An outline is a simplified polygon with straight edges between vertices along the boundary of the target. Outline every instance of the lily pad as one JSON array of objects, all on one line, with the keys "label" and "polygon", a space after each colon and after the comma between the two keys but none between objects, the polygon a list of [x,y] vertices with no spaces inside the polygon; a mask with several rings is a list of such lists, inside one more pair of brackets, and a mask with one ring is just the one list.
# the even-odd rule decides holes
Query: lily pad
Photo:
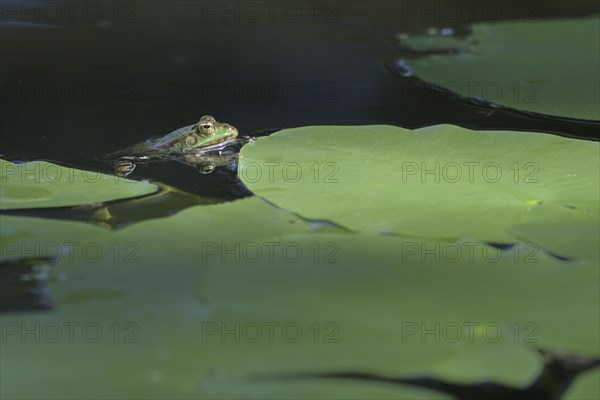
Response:
[{"label": "lily pad", "polygon": [[108,233],[105,229],[87,223],[40,218],[20,217],[0,214],[0,238],[1,245],[0,262],[11,261],[17,261],[23,259],[58,259],[72,256],[74,251],[82,251],[91,255],[98,250],[95,242],[89,242],[90,239]]},{"label": "lily pad", "polygon": [[[358,232],[453,240],[472,238],[486,242],[509,243],[520,241],[541,242],[558,256],[566,250],[556,239],[548,240],[548,233],[534,227],[542,224],[558,233],[561,227],[583,223],[592,230],[600,228],[599,209],[600,154],[598,143],[538,133],[506,131],[475,131],[451,125],[441,125],[412,130],[392,126],[377,125],[373,126],[316,126],[283,130],[242,149],[239,174],[248,189],[278,206],[312,219],[328,220]],[[572,258],[589,257],[597,247],[597,235],[581,237],[578,254],[570,250],[563,255]]]},{"label": "lily pad", "polygon": [[596,369],[589,371],[583,373],[575,379],[572,385],[565,394],[564,399],[567,400],[595,400],[600,398],[600,368],[596,368]]},{"label": "lily pad", "polygon": [[[5,332],[14,332],[6,339],[1,363],[2,397],[86,397],[120,398],[133,392],[145,398],[213,398],[211,382],[229,380],[231,393],[262,397],[278,391],[277,375],[337,372],[360,372],[391,377],[431,376],[462,383],[492,381],[523,388],[537,378],[543,363],[534,348],[538,347],[597,356],[598,323],[598,267],[585,263],[569,266],[540,252],[533,263],[513,252],[501,252],[480,242],[452,244],[465,251],[458,257],[444,251],[422,252],[449,243],[412,241],[374,235],[311,233],[315,225],[273,207],[257,197],[220,205],[192,207],[172,217],[143,222],[95,239],[101,248],[136,244],[135,253],[104,253],[100,260],[87,259],[83,254],[61,259],[52,272],[56,278],[49,283],[58,311],[53,313],[0,316]],[[398,385],[398,397],[410,397],[411,388]],[[318,390],[312,383],[300,383],[303,394]],[[22,327],[39,331],[40,341],[32,334],[23,336]],[[385,391],[389,384],[369,385],[373,390]],[[270,381],[254,386],[256,376]],[[73,340],[68,334],[68,326],[74,326]],[[56,324],[62,335],[55,341]],[[29,385],[19,383],[26,375]],[[487,257],[489,251],[501,257]]]},{"label": "lily pad", "polygon": [[600,17],[553,21],[481,23],[471,25],[472,33],[460,43],[449,41],[448,37],[416,36],[402,39],[401,45],[420,51],[447,49],[447,54],[434,53],[414,59],[406,60],[416,75],[423,80],[434,83],[463,96],[483,99],[505,106],[521,110],[557,116],[593,120],[600,120],[600,74],[600,47],[597,39],[600,35]]},{"label": "lily pad", "polygon": [[[470,257],[466,253],[456,259],[442,255],[444,245],[436,248],[436,243],[361,235],[321,235],[319,243],[334,243],[338,246],[337,263],[304,261],[290,263],[281,257],[273,263],[262,263],[251,268],[247,265],[214,265],[205,275],[204,291],[214,310],[214,319],[232,327],[235,321],[298,321],[300,326],[319,321],[322,335],[334,332],[335,342],[306,349],[304,358],[281,345],[281,356],[270,355],[267,345],[263,350],[263,357],[282,361],[285,354],[297,364],[278,368],[279,372],[310,371],[309,361],[320,360],[311,370],[321,372],[364,372],[382,376],[429,376],[461,383],[474,383],[488,380],[521,387],[531,383],[541,370],[542,360],[533,349],[537,347],[597,356],[598,323],[598,267],[589,262],[570,269],[543,254],[536,254],[536,262],[527,262],[524,258],[515,263],[515,254],[504,253],[494,261],[486,260],[488,247],[481,243],[472,242],[477,250]],[[243,368],[239,364],[227,367],[226,360],[242,348],[221,348],[221,368]],[[315,237],[303,236],[295,240],[306,254],[311,254]],[[253,372],[267,373],[269,365],[254,362]],[[587,327],[578,333],[571,330],[577,323]],[[325,322],[331,322],[337,329],[324,329]],[[474,327],[470,338],[466,328],[471,322]],[[417,255],[409,251],[414,245],[420,249]]]},{"label": "lily pad", "polygon": [[548,219],[532,222],[522,225],[515,226],[511,231],[511,234],[518,238],[531,240],[535,240],[537,244],[543,248],[548,249],[556,255],[568,259],[584,258],[600,262],[600,247],[593,245],[600,243],[600,224],[597,217],[593,216],[586,217],[585,213],[570,212],[571,215],[560,214],[548,215]]},{"label": "lily pad", "polygon": [[320,379],[294,379],[296,380],[246,381],[241,380],[235,381],[228,380],[204,383],[200,387],[200,392],[208,398],[217,400],[222,399],[256,399],[291,400],[295,399],[370,400],[374,399],[383,400],[389,399],[398,400],[402,399],[411,400],[427,400],[450,399],[454,397],[438,392],[395,384],[386,384],[345,379],[346,380]]},{"label": "lily pad", "polygon": [[140,196],[155,192],[157,188],[155,185],[103,174],[95,172],[63,167],[52,163],[36,161],[20,164],[16,164],[0,159],[0,179],[2,183],[0,190],[0,210],[72,206],[90,204]]}]

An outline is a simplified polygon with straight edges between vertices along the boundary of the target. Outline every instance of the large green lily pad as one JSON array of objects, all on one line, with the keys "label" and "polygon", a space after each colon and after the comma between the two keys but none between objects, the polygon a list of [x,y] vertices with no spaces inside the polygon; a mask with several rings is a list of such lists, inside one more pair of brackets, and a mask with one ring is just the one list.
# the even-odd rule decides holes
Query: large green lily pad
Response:
[{"label": "large green lily pad", "polygon": [[20,164],[16,164],[0,159],[0,210],[73,206],[97,203],[145,195],[157,191],[157,187],[155,185],[103,174],[95,172],[63,167],[52,163],[36,161]]},{"label": "large green lily pad", "polygon": [[[374,235],[311,233],[317,225],[306,222],[255,197],[222,205],[192,207],[172,217],[140,223],[93,239],[103,248],[135,243],[136,253],[103,253],[101,260],[92,260],[76,253],[74,258],[63,258],[52,271],[56,278],[48,284],[58,309],[54,313],[1,315],[4,331],[18,329],[6,339],[1,363],[2,397],[115,398],[134,393],[144,398],[214,398],[214,381],[232,393],[261,397],[277,391],[277,373],[365,372],[385,376],[431,376],[464,383],[491,381],[522,387],[534,381],[543,365],[535,347],[592,355],[598,355],[598,268],[588,263],[566,264],[540,253],[530,260],[514,250],[502,253],[480,242],[426,242]],[[398,398],[414,398],[414,388],[397,387]],[[423,252],[437,245],[463,249],[458,259],[452,249]],[[32,334],[23,336],[22,327],[35,329],[39,322],[40,341]],[[365,382],[360,392],[390,388]],[[69,339],[67,324],[77,324],[73,340]],[[61,338],[54,344],[54,324],[61,328]],[[264,379],[271,377],[273,386],[265,387]],[[458,325],[462,335],[457,340],[454,331]],[[257,341],[254,331],[257,327],[262,331]],[[423,337],[421,329],[435,330]],[[272,341],[267,326],[274,326]],[[302,389],[309,394],[312,383]],[[25,375],[29,385],[21,384]]]},{"label": "large green lily pad", "polygon": [[[600,151],[598,143],[560,137],[546,134],[508,131],[475,131],[451,125],[442,125],[413,130],[390,126],[316,126],[284,130],[242,148],[239,175],[251,191],[281,207],[308,218],[329,220],[358,232],[444,239],[472,238],[489,242],[509,243],[519,241],[539,242],[554,254],[570,258],[597,258],[598,231],[600,227],[599,212]],[[579,224],[587,225],[590,235],[578,236],[578,250],[566,248],[559,233],[562,228],[573,230]]]},{"label": "large green lily pad", "polygon": [[471,34],[462,41],[450,40],[446,37],[416,36],[403,39],[401,45],[421,51],[460,48],[458,52],[443,54],[436,53],[414,59],[406,60],[416,75],[426,81],[434,83],[466,97],[481,98],[508,107],[556,116],[595,120],[600,120],[600,74],[600,47],[598,41],[600,34],[600,17],[553,21],[484,23],[473,24]]}]

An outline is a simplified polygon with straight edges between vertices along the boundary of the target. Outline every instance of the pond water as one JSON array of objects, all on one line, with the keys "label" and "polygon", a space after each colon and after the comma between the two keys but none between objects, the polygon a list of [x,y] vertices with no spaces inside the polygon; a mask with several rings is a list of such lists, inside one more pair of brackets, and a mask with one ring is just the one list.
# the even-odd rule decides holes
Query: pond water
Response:
[{"label": "pond water", "polygon": [[[1,154],[12,159],[44,159],[84,168],[107,168],[91,162],[96,157],[198,121],[201,115],[210,114],[239,128],[241,134],[262,134],[287,127],[321,124],[391,124],[412,128],[448,122],[478,129],[504,129],[547,132],[582,137],[597,136],[598,124],[545,118],[468,104],[451,96],[441,101],[438,93],[417,80],[400,78],[384,65],[400,55],[393,38],[399,33],[418,34],[433,26],[441,28],[466,22],[550,18],[588,15],[598,10],[594,2],[527,2],[501,1],[479,6],[469,2],[414,2],[370,1],[366,13],[362,1],[307,1],[259,3],[203,1],[91,2],[75,3],[22,1],[3,3],[1,60],[2,86]],[[157,180],[192,193],[218,199],[232,199],[241,195],[230,187],[229,180],[210,176],[201,178],[196,170],[171,161],[139,169],[133,177]]]}]

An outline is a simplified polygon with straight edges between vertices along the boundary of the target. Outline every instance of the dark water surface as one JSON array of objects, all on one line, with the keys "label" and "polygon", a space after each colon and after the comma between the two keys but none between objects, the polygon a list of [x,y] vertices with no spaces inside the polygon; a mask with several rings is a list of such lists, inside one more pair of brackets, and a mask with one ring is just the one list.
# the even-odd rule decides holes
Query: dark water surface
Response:
[{"label": "dark water surface", "polygon": [[[72,2],[3,1],[0,54],[1,90],[0,153],[8,158],[53,160],[84,168],[96,168],[91,159],[197,121],[202,114],[210,114],[239,128],[241,134],[268,132],[287,127],[320,124],[363,124],[386,123],[412,128],[446,122],[476,129],[505,129],[548,132],[590,138],[598,135],[598,124],[555,120],[470,105],[454,97],[440,101],[439,93],[414,80],[401,79],[385,68],[385,62],[400,55],[393,38],[398,32],[419,33],[432,26],[446,27],[474,21],[521,20],[539,21],[543,18],[559,18],[588,15],[599,11],[598,1],[542,2],[504,1],[461,2],[423,1],[284,1],[265,2],[178,0]],[[201,178],[194,169],[171,161],[136,171],[135,177],[156,179],[188,191],[209,196],[226,196],[217,178]]]}]

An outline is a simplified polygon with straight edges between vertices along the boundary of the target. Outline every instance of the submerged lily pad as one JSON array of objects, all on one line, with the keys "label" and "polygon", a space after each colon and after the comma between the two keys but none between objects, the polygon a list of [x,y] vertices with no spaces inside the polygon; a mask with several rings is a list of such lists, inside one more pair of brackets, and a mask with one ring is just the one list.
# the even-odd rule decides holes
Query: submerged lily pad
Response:
[{"label": "submerged lily pad", "polygon": [[72,206],[90,204],[140,196],[155,192],[157,188],[155,185],[103,174],[95,172],[63,167],[52,163],[36,161],[20,164],[16,164],[0,159],[0,177],[2,184],[0,188],[0,210]]},{"label": "submerged lily pad", "polygon": [[[539,241],[559,256],[566,248],[556,240],[547,238],[549,233],[533,227],[543,224],[558,233],[563,226],[570,227],[583,223],[592,230],[600,228],[599,209],[600,152],[598,143],[536,133],[505,131],[475,131],[451,125],[442,125],[413,130],[381,125],[377,126],[317,126],[283,130],[242,149],[239,175],[250,190],[279,206],[308,218],[328,220],[358,232],[444,239],[473,238],[487,242],[510,243],[517,241]],[[566,251],[563,255],[570,258],[588,257],[597,247],[597,236],[592,235],[579,238],[581,252]]]},{"label": "submerged lily pad", "polygon": [[472,24],[472,33],[459,45],[454,41],[448,44],[448,37],[417,36],[404,38],[400,43],[404,46],[422,51],[428,50],[455,49],[447,54],[432,54],[414,59],[406,60],[416,75],[423,80],[434,83],[463,96],[474,98],[482,98],[501,105],[522,110],[558,116],[592,120],[600,120],[600,74],[600,47],[597,40],[600,35],[600,17],[553,21],[484,23]]}]

